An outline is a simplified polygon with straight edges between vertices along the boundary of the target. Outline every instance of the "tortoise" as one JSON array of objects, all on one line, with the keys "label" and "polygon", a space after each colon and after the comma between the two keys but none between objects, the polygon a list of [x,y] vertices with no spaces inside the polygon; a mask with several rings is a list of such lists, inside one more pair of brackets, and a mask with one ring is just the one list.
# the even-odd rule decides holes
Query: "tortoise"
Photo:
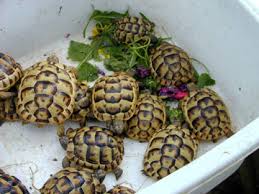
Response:
[{"label": "tortoise", "polygon": [[75,99],[75,104],[73,112],[71,116],[71,120],[80,122],[80,126],[82,127],[86,125],[86,118],[89,117],[90,112],[91,100],[91,93],[89,90],[88,85],[86,81],[82,81],[77,84],[77,91]]},{"label": "tortoise", "polygon": [[144,94],[140,94],[138,101],[137,107],[134,116],[129,119],[127,123],[128,124],[127,128],[126,133],[129,138],[135,139],[141,141],[149,141],[155,132],[160,129],[164,127],[166,120],[166,113],[165,106],[162,100],[157,96],[146,93],[142,93]]},{"label": "tortoise", "polygon": [[211,140],[215,142],[224,135],[228,137],[233,134],[232,129],[232,125],[229,112],[226,106],[220,96],[216,92],[211,89],[207,88],[203,88],[201,89],[197,89],[190,92],[188,96],[183,99],[180,103],[180,106],[183,112],[186,121],[189,125],[198,139],[203,140]]},{"label": "tortoise", "polygon": [[154,77],[161,85],[162,86],[174,86],[178,87],[182,85],[183,84],[191,83],[195,83],[196,82],[195,73],[194,67],[192,65],[191,60],[187,53],[184,50],[177,46],[169,43],[167,42],[162,42],[160,45],[152,49],[151,48],[150,61],[151,72]]},{"label": "tortoise", "polygon": [[12,94],[14,93],[7,91],[19,81],[23,74],[21,65],[15,61],[12,57],[6,54],[0,52],[0,98],[4,99],[14,95]]},{"label": "tortoise", "polygon": [[74,168],[66,168],[57,172],[56,174],[49,178],[40,190],[41,194],[76,194],[80,193],[89,194],[101,194],[105,192],[106,190],[104,185],[100,183],[100,182],[95,176],[84,171],[80,171]]},{"label": "tortoise", "polygon": [[15,177],[5,173],[4,171],[0,169],[0,193],[3,194],[29,194],[29,193],[27,189],[21,182],[18,178]]},{"label": "tortoise", "polygon": [[148,40],[151,36],[152,31],[153,33],[154,24],[147,20],[142,17],[126,16],[116,21],[116,28],[114,34],[114,39],[121,43],[128,44],[136,41],[143,40]]},{"label": "tortoise", "polygon": [[[76,100],[78,84],[76,77],[76,73],[74,69],[60,63],[58,59],[55,55],[51,55],[53,56],[48,57],[46,61],[42,61],[35,64],[26,70],[19,86],[18,93],[17,108],[17,112],[21,119],[27,122],[37,123],[38,125],[53,124],[58,126],[58,136],[60,137],[64,136],[64,122],[70,118],[73,112],[76,105]],[[84,104],[81,101],[80,104]]]},{"label": "tortoise", "polygon": [[157,180],[161,179],[172,173],[178,169],[189,163],[196,157],[198,145],[198,142],[193,135],[189,129],[175,125],[169,125],[168,127],[157,132],[153,136],[149,142],[148,147],[145,153],[144,158],[144,168],[143,172],[144,174]]},{"label": "tortoise", "polygon": [[95,118],[100,121],[106,121],[107,127],[116,133],[121,134],[126,128],[126,121],[130,119],[133,115],[135,111],[138,97],[138,93],[139,89],[136,80],[127,74],[122,72],[118,72],[111,75],[102,77],[97,80],[93,87],[92,92],[92,111]]},{"label": "tortoise", "polygon": [[105,193],[110,194],[135,194],[135,191],[128,187],[120,185],[118,185],[112,188],[112,189]]},{"label": "tortoise", "polygon": [[12,97],[5,99],[0,99],[0,120],[7,121],[15,121],[19,120],[19,116],[16,111],[17,96],[13,96]]},{"label": "tortoise", "polygon": [[64,158],[62,163],[64,168],[67,167],[73,167],[93,173],[102,180],[107,172],[113,172],[117,180],[122,174],[122,170],[118,167],[122,161],[123,156],[124,152],[123,139],[119,136],[114,134],[113,132],[106,129],[95,126],[88,127],[78,128],[74,130],[71,128],[68,129],[66,133],[66,137],[63,138],[63,145],[65,145],[66,151],[66,155]]}]

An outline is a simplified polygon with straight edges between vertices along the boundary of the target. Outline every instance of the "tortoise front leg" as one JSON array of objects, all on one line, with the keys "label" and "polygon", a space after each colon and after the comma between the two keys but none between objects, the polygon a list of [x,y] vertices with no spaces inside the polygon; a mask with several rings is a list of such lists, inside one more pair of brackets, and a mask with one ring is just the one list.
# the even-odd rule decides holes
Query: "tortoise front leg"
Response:
[{"label": "tortoise front leg", "polygon": [[58,134],[60,144],[65,151],[67,147],[67,139],[65,135],[65,129],[63,123],[62,125],[58,125],[57,130],[57,136]]}]

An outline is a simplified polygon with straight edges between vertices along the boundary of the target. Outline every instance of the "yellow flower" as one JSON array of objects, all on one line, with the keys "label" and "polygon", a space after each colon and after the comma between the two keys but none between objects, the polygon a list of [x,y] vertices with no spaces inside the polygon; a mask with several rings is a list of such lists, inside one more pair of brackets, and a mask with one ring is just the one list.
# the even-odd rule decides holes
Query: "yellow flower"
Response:
[{"label": "yellow flower", "polygon": [[110,57],[110,55],[105,53],[103,49],[98,49],[98,52],[100,56],[101,54],[104,58],[109,59]]},{"label": "yellow flower", "polygon": [[95,26],[92,30],[92,36],[94,37],[99,35],[99,32],[97,28]]}]

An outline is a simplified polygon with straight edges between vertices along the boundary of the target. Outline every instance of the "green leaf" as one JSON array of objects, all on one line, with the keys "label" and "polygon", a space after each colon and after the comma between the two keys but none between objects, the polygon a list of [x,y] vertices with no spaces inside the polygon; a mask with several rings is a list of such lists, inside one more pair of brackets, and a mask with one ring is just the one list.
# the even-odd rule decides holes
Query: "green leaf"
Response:
[{"label": "green leaf", "polygon": [[70,44],[68,50],[68,58],[74,61],[80,61],[84,60],[84,59],[89,53],[91,49],[91,46],[88,44],[86,44],[78,42],[72,40],[71,42],[70,40]]},{"label": "green leaf", "polygon": [[159,85],[159,84],[153,77],[149,76],[150,77],[147,77],[141,80],[141,81],[146,89],[149,89],[151,91],[156,91],[158,89]]},{"label": "green leaf", "polygon": [[87,62],[85,62],[81,64],[78,67],[78,79],[81,81],[86,80],[90,82],[96,80],[98,77],[98,68],[95,66]]},{"label": "green leaf", "polygon": [[211,76],[207,73],[201,73],[203,74],[199,75],[197,84],[198,88],[202,88],[206,86],[210,86],[215,85],[216,81],[210,77]]},{"label": "green leaf", "polygon": [[181,123],[183,120],[184,122],[184,118],[182,110],[177,108],[170,108],[168,105],[166,108],[167,117],[169,118],[169,122],[172,123],[178,122],[177,121]]},{"label": "green leaf", "polygon": [[86,37],[86,30],[89,24],[92,20],[96,20],[94,21],[102,23],[104,24],[111,23],[116,19],[122,18],[123,17],[128,16],[128,9],[126,12],[122,13],[117,12],[113,11],[108,11],[94,10],[90,17],[89,18],[85,27],[83,30],[83,37]]}]

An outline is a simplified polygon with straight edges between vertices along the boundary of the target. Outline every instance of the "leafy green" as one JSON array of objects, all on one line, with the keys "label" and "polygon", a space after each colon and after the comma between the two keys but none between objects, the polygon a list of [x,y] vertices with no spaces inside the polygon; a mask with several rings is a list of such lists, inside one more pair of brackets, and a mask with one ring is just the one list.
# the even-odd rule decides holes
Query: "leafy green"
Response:
[{"label": "leafy green", "polygon": [[182,123],[180,122],[184,121],[184,118],[182,110],[177,108],[170,108],[168,105],[166,108],[167,117],[169,118],[169,122],[172,124],[173,123],[178,122]]},{"label": "leafy green", "polygon": [[113,22],[116,19],[118,19],[129,15],[128,10],[126,12],[122,13],[117,12],[113,11],[108,11],[94,10],[89,19],[83,31],[83,36],[86,37],[86,30],[90,22],[93,20],[104,25],[104,24],[108,24]]},{"label": "leafy green", "polygon": [[80,61],[84,60],[84,59],[88,54],[91,50],[91,46],[88,44],[86,44],[78,42],[72,40],[69,45],[68,52],[68,58],[74,61]]},{"label": "leafy green", "polygon": [[206,86],[210,86],[215,85],[216,81],[210,77],[211,76],[207,73],[201,73],[203,74],[199,75],[197,84],[198,88],[202,88]]},{"label": "leafy green", "polygon": [[194,67],[194,76],[197,81],[197,86],[198,88],[202,88],[207,86],[211,86],[216,84],[216,81],[212,78],[211,78],[209,70],[206,65],[203,64],[203,63],[196,59],[192,58],[191,57],[191,61],[193,66],[198,65],[202,66],[206,71],[208,73],[203,73],[199,75],[199,74]]},{"label": "leafy green", "polygon": [[143,83],[144,88],[149,89],[151,91],[156,91],[160,85],[159,84],[153,77],[150,76],[142,79],[141,80],[142,85]]},{"label": "leafy green", "polygon": [[139,13],[143,19],[154,25],[154,23],[146,16],[141,12]]},{"label": "leafy green", "polygon": [[78,79],[81,81],[86,80],[91,82],[92,81],[96,80],[98,77],[98,69],[97,67],[93,65],[88,62],[83,62],[85,63],[80,64],[77,69],[78,71]]}]

